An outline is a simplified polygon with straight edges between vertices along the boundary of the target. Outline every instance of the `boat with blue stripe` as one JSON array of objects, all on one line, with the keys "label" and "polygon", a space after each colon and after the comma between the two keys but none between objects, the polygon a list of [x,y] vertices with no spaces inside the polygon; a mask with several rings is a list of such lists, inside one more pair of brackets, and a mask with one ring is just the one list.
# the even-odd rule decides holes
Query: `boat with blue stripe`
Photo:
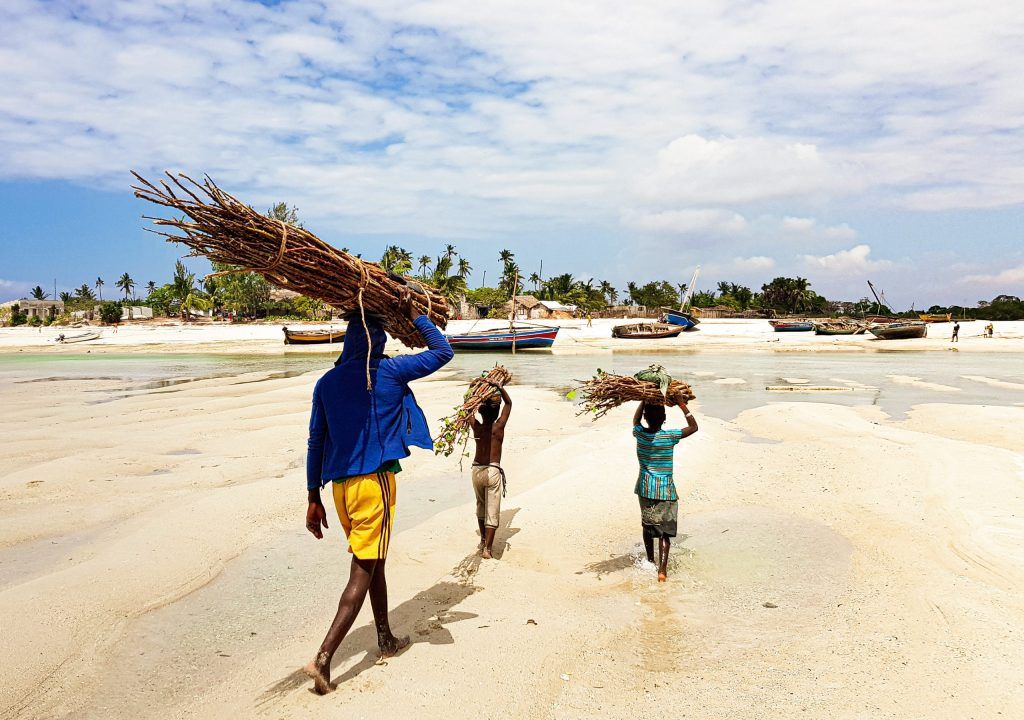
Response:
[{"label": "boat with blue stripe", "polygon": [[516,328],[500,330],[487,330],[448,335],[446,337],[453,350],[481,350],[540,349],[551,348],[556,338],[559,328],[555,327],[541,327],[539,328]]},{"label": "boat with blue stripe", "polygon": [[685,330],[689,330],[699,324],[700,320],[691,313],[667,308],[662,308],[662,312],[665,317],[666,322],[675,325],[682,326]]}]

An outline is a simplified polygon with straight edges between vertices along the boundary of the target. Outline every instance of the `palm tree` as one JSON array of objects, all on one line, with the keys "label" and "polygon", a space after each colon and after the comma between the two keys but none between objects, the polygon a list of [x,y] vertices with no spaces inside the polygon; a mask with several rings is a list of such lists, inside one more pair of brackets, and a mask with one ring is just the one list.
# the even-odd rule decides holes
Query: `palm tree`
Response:
[{"label": "palm tree", "polygon": [[610,282],[604,280],[599,283],[599,290],[610,306],[614,304],[614,298],[618,296]]},{"label": "palm tree", "polygon": [[499,259],[503,264],[508,265],[514,258],[514,253],[506,249],[504,249],[499,252]]},{"label": "palm tree", "polygon": [[533,272],[529,278],[529,282],[533,284],[534,290],[536,292],[542,279],[538,272]]},{"label": "palm tree", "polygon": [[30,293],[32,298],[36,300],[43,300],[47,299],[48,295],[42,288],[42,287],[37,285],[37,286],[31,289]]},{"label": "palm tree", "polygon": [[427,255],[422,255],[419,260],[420,275],[425,278],[431,262],[431,257]]},{"label": "palm tree", "polygon": [[116,286],[124,292],[126,302],[129,298],[129,294],[134,290],[135,285],[134,281],[126,271],[116,282]]},{"label": "palm tree", "polygon": [[450,260],[458,254],[455,246],[451,244],[447,244],[445,248],[445,256]]},{"label": "palm tree", "polygon": [[151,296],[156,290],[156,283],[153,281],[149,281],[146,286],[147,293],[147,297]]},{"label": "palm tree", "polygon": [[98,276],[94,284],[97,290],[99,296],[99,300],[102,301],[102,288],[105,284],[104,280]]},{"label": "palm tree", "polygon": [[75,293],[78,298],[84,300],[94,300],[95,296],[91,288],[87,284],[83,283],[83,285],[76,290]]},{"label": "palm tree", "polygon": [[212,302],[204,296],[195,286],[195,274],[188,272],[183,263],[179,259],[176,263],[175,273],[172,282],[172,294],[179,302],[182,319],[187,321],[191,310],[207,310],[212,306]]},{"label": "palm tree", "polygon": [[458,263],[458,269],[457,274],[464,279],[469,276],[472,270],[472,267],[469,262],[466,258],[460,257]]},{"label": "palm tree", "polygon": [[62,291],[59,296],[59,298],[66,306],[74,300],[73,296],[70,292],[66,291]]}]

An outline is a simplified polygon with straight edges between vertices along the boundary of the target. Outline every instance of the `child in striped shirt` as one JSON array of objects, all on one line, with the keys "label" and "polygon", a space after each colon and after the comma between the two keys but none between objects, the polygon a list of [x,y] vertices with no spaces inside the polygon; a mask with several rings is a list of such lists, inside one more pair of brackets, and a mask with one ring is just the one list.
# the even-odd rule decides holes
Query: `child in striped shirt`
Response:
[{"label": "child in striped shirt", "polygon": [[[636,439],[639,474],[634,490],[639,500],[645,550],[649,562],[654,563],[654,538],[659,537],[658,581],[664,583],[667,579],[667,569],[671,538],[676,535],[678,511],[678,497],[673,478],[673,454],[675,445],[699,429],[681,394],[674,398],[687,420],[687,427],[682,430],[661,430],[666,418],[665,406],[640,403],[633,417],[633,435]],[[641,417],[647,425],[641,424]]]}]

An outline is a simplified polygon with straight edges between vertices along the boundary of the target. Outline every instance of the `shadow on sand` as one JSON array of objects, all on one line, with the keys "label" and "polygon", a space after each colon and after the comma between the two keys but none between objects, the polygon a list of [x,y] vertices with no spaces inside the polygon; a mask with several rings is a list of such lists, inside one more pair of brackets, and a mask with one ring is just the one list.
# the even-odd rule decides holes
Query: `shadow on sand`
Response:
[{"label": "shadow on sand", "polygon": [[[472,583],[482,561],[478,550],[461,559],[450,574],[454,579],[446,579],[423,591],[389,611],[389,620],[396,629],[412,628],[410,635],[411,644],[426,642],[435,645],[451,644],[455,641],[445,625],[474,618],[476,614],[464,612],[453,612],[453,608],[480,589]],[[332,684],[341,684],[354,678],[378,662],[376,627],[371,623],[350,631],[334,656],[332,663]],[[256,707],[263,709],[273,704],[286,694],[311,684],[310,678],[300,669],[289,674],[266,689],[256,700]],[[520,508],[502,511],[494,546],[494,557],[499,560],[510,545],[507,540],[520,531],[510,524]],[[366,649],[365,657],[337,678],[333,675],[337,667]]]}]

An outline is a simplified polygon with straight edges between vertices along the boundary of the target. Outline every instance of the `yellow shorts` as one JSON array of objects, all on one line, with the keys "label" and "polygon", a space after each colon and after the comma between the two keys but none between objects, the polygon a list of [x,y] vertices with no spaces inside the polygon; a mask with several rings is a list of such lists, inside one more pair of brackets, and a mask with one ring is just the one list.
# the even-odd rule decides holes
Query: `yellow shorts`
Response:
[{"label": "yellow shorts", "polygon": [[349,478],[342,482],[332,482],[335,505],[341,522],[349,542],[349,551],[360,559],[385,559],[391,537],[396,495],[395,473],[389,472],[379,472]]}]

